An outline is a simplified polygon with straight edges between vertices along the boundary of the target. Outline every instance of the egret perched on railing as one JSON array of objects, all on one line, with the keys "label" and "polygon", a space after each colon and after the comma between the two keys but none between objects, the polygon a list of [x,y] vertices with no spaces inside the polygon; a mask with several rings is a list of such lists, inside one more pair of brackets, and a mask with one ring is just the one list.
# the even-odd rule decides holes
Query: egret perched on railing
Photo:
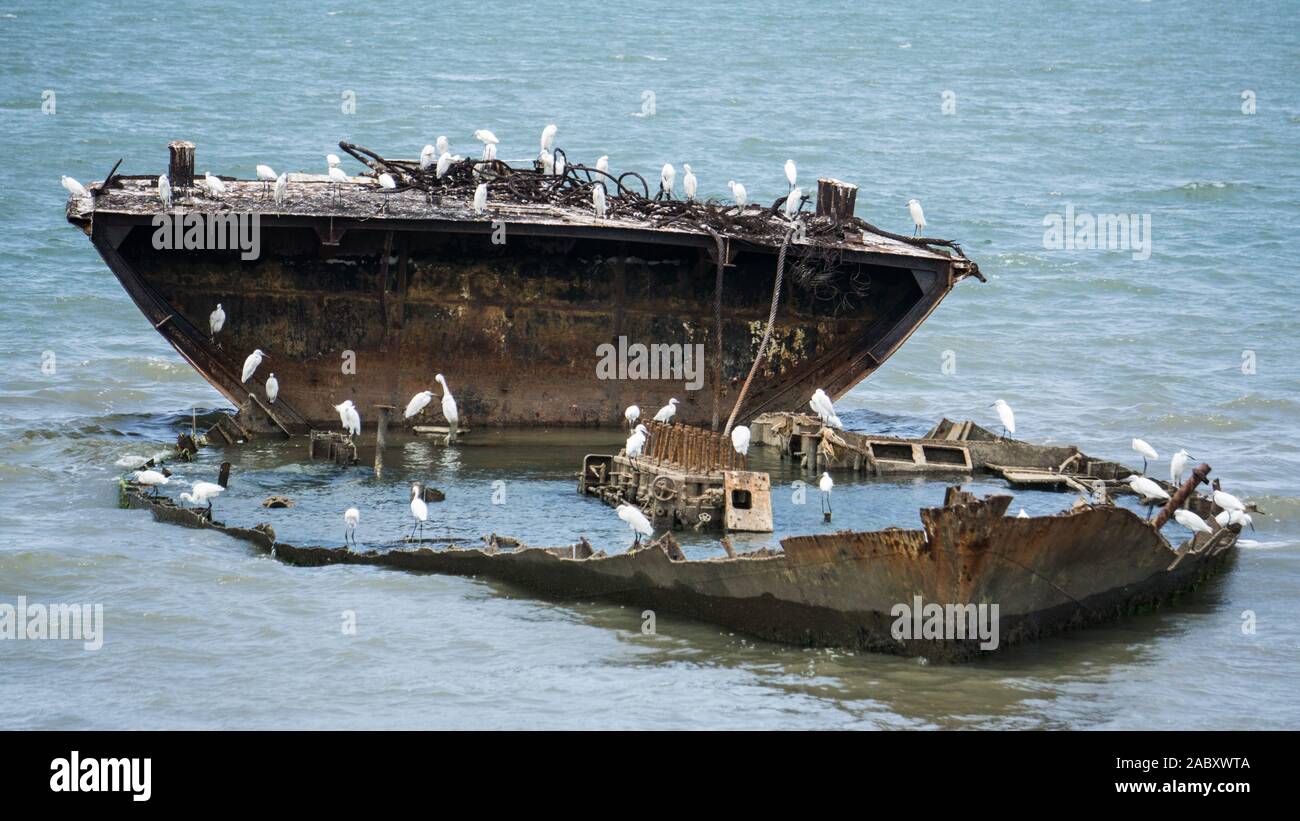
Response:
[{"label": "egret perched on railing", "polygon": [[276,181],[277,175],[273,169],[268,165],[262,164],[258,164],[255,169],[257,179],[263,182],[263,194],[269,190],[270,184]]},{"label": "egret perched on railing", "polygon": [[446,444],[450,444],[455,441],[458,429],[459,418],[457,405],[451,393],[443,375],[439,372],[434,379],[444,388],[441,402],[443,414],[448,423],[449,429]]},{"label": "egret perched on railing", "polygon": [[633,428],[636,424],[640,417],[641,413],[639,406],[634,404],[629,406],[625,409],[624,416],[628,423],[630,428]]},{"label": "egret perched on railing", "polygon": [[834,409],[832,401],[823,389],[818,388],[813,393],[809,403],[810,407],[819,418],[823,425],[842,430],[843,426]]},{"label": "egret perched on railing", "polygon": [[1171,483],[1176,486],[1181,485],[1183,475],[1187,462],[1191,458],[1187,450],[1183,449],[1177,452],[1171,457],[1170,470]]},{"label": "egret perched on railing", "polygon": [[255,349],[255,351],[248,356],[243,364],[241,382],[245,383],[251,378],[266,356],[260,349]]},{"label": "egret perched on railing", "polygon": [[1133,438],[1131,444],[1133,450],[1143,457],[1143,474],[1147,469],[1148,460],[1155,460],[1159,458],[1158,454],[1152,446],[1142,439],[1137,438]]},{"label": "egret perched on railing", "polygon": [[728,181],[728,186],[736,203],[739,208],[743,209],[748,202],[747,191],[744,185],[735,181]]},{"label": "egret perched on railing", "polygon": [[793,220],[800,209],[802,197],[802,189],[798,187],[792,189],[785,200],[784,209],[784,213],[788,219]]},{"label": "egret perched on railing", "polygon": [[211,519],[212,501],[215,497],[224,492],[225,488],[218,484],[204,481],[193,483],[190,492],[183,492],[179,495],[182,500],[196,506],[206,505],[206,510],[209,520]]},{"label": "egret perched on railing", "polygon": [[642,536],[648,538],[653,535],[653,527],[641,510],[632,505],[624,503],[617,506],[616,511],[619,518],[628,524],[629,528],[634,534],[634,542],[631,549],[636,549]]},{"label": "egret perched on railing", "polygon": [[625,442],[625,450],[627,457],[632,459],[639,458],[643,453],[648,436],[648,431],[643,424],[639,424]]},{"label": "egret perched on railing", "polygon": [[1008,433],[1014,434],[1016,429],[1014,412],[1007,402],[999,398],[990,407],[994,407],[1003,428],[1003,439],[1007,438]]},{"label": "egret perched on railing", "polygon": [[794,159],[787,159],[784,168],[785,176],[789,184],[790,190],[794,190],[797,179],[797,168]]},{"label": "egret perched on railing", "polygon": [[1174,511],[1173,517],[1177,522],[1195,533],[1203,533],[1212,535],[1214,531],[1200,516],[1189,510],[1179,508]]},{"label": "egret perched on railing", "polygon": [[690,164],[683,164],[684,171],[683,182],[684,193],[688,201],[694,201],[698,185],[697,179],[693,172]]},{"label": "egret perched on railing", "polygon": [[671,398],[668,403],[659,410],[653,418],[653,421],[663,423],[669,423],[676,414],[678,402],[677,398]]},{"label": "egret perched on railing", "polygon": [[1160,502],[1167,502],[1170,498],[1169,494],[1154,481],[1146,477],[1135,474],[1131,474],[1122,481],[1127,482],[1132,490],[1139,495],[1142,501],[1148,505],[1148,520],[1155,506]]},{"label": "egret perched on railing", "polygon": [[349,544],[349,536],[351,539],[351,545],[356,548],[355,531],[359,523],[360,515],[359,510],[355,507],[350,507],[344,512],[345,530],[345,545]]},{"label": "egret perched on railing", "polygon": [[912,199],[908,201],[909,214],[915,226],[914,236],[919,235],[927,226],[924,214],[920,202],[916,199]]},{"label": "egret perched on railing", "polygon": [[411,533],[407,536],[408,542],[418,531],[422,542],[423,530],[428,518],[428,507],[422,496],[421,489],[419,483],[412,483],[411,490],[410,511],[415,520]]},{"label": "egret perched on railing", "polygon": [[665,163],[661,170],[661,187],[660,192],[663,197],[667,199],[671,199],[673,194],[673,189],[676,173],[674,167],[669,163]]},{"label": "egret perched on railing", "polygon": [[211,313],[209,318],[210,332],[210,341],[215,342],[215,337],[222,329],[226,320],[226,315],[220,302]]},{"label": "egret perched on railing", "polygon": [[265,393],[269,404],[274,404],[278,396],[279,388],[278,381],[272,371],[265,383]]},{"label": "egret perched on railing", "polygon": [[605,174],[609,174],[609,159],[608,155],[603,155],[597,159],[596,166],[596,170]]}]

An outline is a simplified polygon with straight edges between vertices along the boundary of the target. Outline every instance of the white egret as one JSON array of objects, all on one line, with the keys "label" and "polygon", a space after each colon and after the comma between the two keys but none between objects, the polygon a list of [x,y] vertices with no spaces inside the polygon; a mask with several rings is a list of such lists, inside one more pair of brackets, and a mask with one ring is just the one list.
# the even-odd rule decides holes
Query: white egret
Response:
[{"label": "white egret", "polygon": [[447,152],[443,152],[439,157],[436,168],[436,178],[440,179],[445,175],[453,160],[452,155]]},{"label": "white egret", "polygon": [[542,131],[540,139],[540,147],[542,152],[550,152],[553,148],[558,127],[554,124],[548,124]]},{"label": "white egret", "polygon": [[734,181],[728,181],[728,186],[737,205],[743,209],[748,200],[747,191],[744,185]]},{"label": "white egret", "polygon": [[359,523],[360,515],[359,510],[355,507],[350,507],[344,512],[345,530],[345,545],[349,544],[349,537],[351,537],[351,545],[356,548],[355,531]]},{"label": "white egret", "polygon": [[488,162],[496,160],[497,156],[497,149],[495,143],[489,143],[484,145],[483,155],[482,157],[483,161]]},{"label": "white egret", "polygon": [[488,183],[482,183],[477,186],[473,200],[473,208],[476,214],[483,214],[486,210],[488,190]]},{"label": "white egret", "polygon": [[920,202],[915,199],[908,200],[908,204],[909,213],[915,226],[914,236],[917,235],[927,227],[925,217]]},{"label": "white egret", "polygon": [[1233,495],[1221,490],[1214,490],[1212,495],[1214,503],[1224,510],[1230,511],[1245,512],[1245,507],[1241,500]]},{"label": "white egret", "polygon": [[558,176],[563,176],[566,168],[566,160],[564,154],[561,152],[557,152],[555,162],[554,173]]},{"label": "white egret", "polygon": [[616,509],[617,516],[625,522],[634,534],[633,550],[637,547],[642,537],[650,538],[653,534],[653,527],[641,510],[632,505],[624,503],[619,505]]},{"label": "white egret", "polygon": [[665,198],[672,199],[674,182],[676,174],[675,170],[672,165],[666,163],[661,170],[661,193]]},{"label": "white egret", "polygon": [[630,428],[634,427],[639,419],[641,414],[640,407],[634,404],[629,406],[625,409],[624,416],[628,423]]},{"label": "white egret", "polygon": [[499,143],[499,141],[495,134],[491,131],[486,129],[479,129],[473,132],[474,139],[478,140],[486,145]]},{"label": "white egret", "polygon": [[346,430],[348,427],[349,416],[348,418],[348,410],[354,406],[351,400],[345,400],[344,402],[333,406],[336,411],[339,414],[341,426]]},{"label": "white egret", "polygon": [[731,433],[731,440],[735,451],[743,457],[747,457],[751,439],[751,430],[746,426],[741,425],[734,428]]},{"label": "white egret", "polygon": [[1169,501],[1170,497],[1156,482],[1146,477],[1135,474],[1131,474],[1122,481],[1127,482],[1132,490],[1144,501],[1148,503],[1148,520],[1156,503]]},{"label": "white egret", "polygon": [[596,170],[605,174],[609,174],[609,159],[608,155],[603,155],[596,161]]},{"label": "white egret", "polygon": [[334,190],[335,195],[337,196],[340,184],[349,182],[350,178],[339,166],[331,166],[328,170],[328,177]]},{"label": "white egret", "polygon": [[784,166],[784,173],[789,183],[790,189],[794,189],[797,179],[797,170],[795,162],[793,159],[788,159]]},{"label": "white egret", "polygon": [[349,435],[360,435],[361,431],[361,420],[358,409],[349,402],[349,406],[346,413],[347,417],[347,421],[345,426]]},{"label": "white egret", "polygon": [[435,143],[437,150],[437,154],[440,156],[447,153],[450,153],[449,141],[446,136],[441,135],[436,139]]},{"label": "white egret", "polygon": [[274,404],[278,396],[279,388],[278,381],[272,371],[269,375],[265,383],[265,393],[269,404]]},{"label": "white egret", "polygon": [[428,507],[422,496],[421,489],[419,483],[412,483],[411,490],[410,511],[415,520],[412,530],[408,536],[408,540],[416,534],[417,528],[420,534],[420,541],[422,541],[423,529],[428,517]]},{"label": "white egret", "polygon": [[75,179],[64,174],[61,178],[61,183],[66,190],[72,195],[80,198],[89,196],[87,189]]},{"label": "white egret", "polygon": [[1145,441],[1138,438],[1133,438],[1131,444],[1133,450],[1143,457],[1143,474],[1147,469],[1147,464],[1148,460],[1155,460],[1159,458],[1157,453],[1154,448]]},{"label": "white egret", "polygon": [[446,380],[440,372],[434,379],[441,385],[443,392],[441,402],[443,414],[448,423],[449,431],[446,441],[448,445],[455,440],[457,434],[459,418],[457,405],[451,393]]},{"label": "white egret", "polygon": [[260,349],[256,349],[245,360],[242,371],[241,382],[246,383],[251,378],[266,356]]},{"label": "white egret", "polygon": [[418,393],[409,401],[404,411],[404,418],[409,419],[415,416],[431,403],[433,396],[431,391],[427,390]]},{"label": "white egret", "polygon": [[388,206],[390,193],[398,186],[391,174],[385,172],[378,175],[377,179],[378,183],[384,194],[384,198],[382,210],[386,211]]},{"label": "white egret", "polygon": [[1030,518],[1024,508],[1021,508],[1016,518]]},{"label": "white egret", "polygon": [[690,164],[684,164],[683,167],[684,172],[683,181],[684,192],[688,201],[694,201],[698,186],[697,179],[693,172]]},{"label": "white egret", "polygon": [[222,306],[219,302],[215,309],[211,313],[209,319],[211,341],[214,341],[216,336],[222,329],[226,320],[226,315]]},{"label": "white egret", "polygon": [[273,198],[277,206],[282,206],[287,194],[287,172],[283,172],[277,178],[272,188]]},{"label": "white egret", "polygon": [[542,173],[549,176],[555,174],[555,157],[549,151],[543,150],[539,155],[539,159],[542,165]]},{"label": "white egret", "polygon": [[1195,533],[1199,533],[1212,534],[1214,531],[1200,516],[1189,510],[1180,508],[1175,510],[1173,516],[1177,522]]},{"label": "white egret", "polygon": [[834,486],[834,483],[828,472],[823,472],[819,482],[819,487],[823,504],[823,514],[829,514],[832,512],[830,496]]},{"label": "white egret", "polygon": [[1185,468],[1190,456],[1186,450],[1182,449],[1177,452],[1171,457],[1170,470],[1171,483],[1177,486],[1182,484],[1182,479]]},{"label": "white egret", "polygon": [[427,171],[436,164],[438,154],[435,148],[432,144],[428,144],[423,147],[420,155],[419,164],[421,169]]},{"label": "white egret", "polygon": [[637,425],[634,431],[627,439],[625,443],[625,451],[628,458],[639,458],[642,454],[648,438],[648,431],[644,425]]},{"label": "white egret", "polygon": [[1239,525],[1244,524],[1249,526],[1254,532],[1253,521],[1249,514],[1243,511],[1233,510],[1224,510],[1215,516],[1215,521],[1221,527],[1226,527],[1233,524]]},{"label": "white egret", "polygon": [[606,215],[606,199],[604,187],[600,185],[597,185],[592,187],[592,194],[593,208],[598,219],[604,219]]},{"label": "white egret", "polygon": [[676,413],[678,402],[677,398],[671,398],[668,403],[659,410],[652,419],[656,422],[665,423],[670,422]]},{"label": "white egret", "polygon": [[139,484],[153,489],[156,496],[158,486],[166,486],[169,482],[168,477],[158,470],[147,470],[137,471],[134,475],[135,482]]},{"label": "white egret", "polygon": [[273,169],[268,165],[262,164],[257,164],[255,169],[257,180],[264,182],[263,189],[264,194],[269,188],[270,184],[277,180],[277,175]]},{"label": "white egret", "polygon": [[193,483],[190,492],[183,492],[179,495],[182,500],[196,506],[205,505],[210,519],[213,499],[226,490],[219,484],[203,481]]},{"label": "white egret", "polygon": [[158,197],[166,209],[172,205],[173,194],[168,175],[164,174],[158,177]]},{"label": "white egret", "polygon": [[802,188],[796,187],[791,190],[785,201],[784,208],[784,212],[787,218],[793,220],[800,209],[802,196]]},{"label": "white egret", "polygon": [[327,166],[331,168],[338,167],[341,163],[340,157],[332,153],[324,155],[327,161]]},{"label": "white egret", "polygon": [[1014,434],[1016,429],[1014,412],[1010,406],[1004,400],[999,398],[990,407],[994,407],[1003,428],[1003,438],[1005,439],[1009,433]]},{"label": "white egret", "polygon": [[224,195],[227,191],[225,184],[219,177],[213,175],[209,172],[205,171],[204,178],[204,183],[209,193],[215,196]]},{"label": "white egret", "polygon": [[821,421],[823,425],[842,430],[843,426],[834,409],[832,401],[823,389],[819,388],[814,391],[810,399],[809,405]]}]

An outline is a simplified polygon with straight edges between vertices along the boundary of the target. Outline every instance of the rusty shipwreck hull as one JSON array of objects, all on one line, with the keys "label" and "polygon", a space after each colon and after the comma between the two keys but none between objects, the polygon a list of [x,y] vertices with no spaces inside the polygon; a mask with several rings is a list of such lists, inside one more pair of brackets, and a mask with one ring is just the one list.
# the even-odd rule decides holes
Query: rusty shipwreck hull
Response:
[{"label": "rusty shipwreck hull", "polygon": [[[806,646],[828,646],[966,662],[1020,644],[1162,606],[1193,590],[1235,561],[1238,526],[1191,540],[1174,549],[1155,528],[1124,508],[1086,507],[1052,516],[1014,519],[1005,515],[1011,497],[999,496],[920,511],[923,529],[810,535],[783,539],[782,550],[706,560],[683,560],[669,537],[634,551],[612,555],[592,551],[586,543],[562,548],[431,547],[404,545],[361,553],[342,548],[296,546],[278,541],[270,528],[229,528],[124,484],[124,504],[149,510],[161,521],[193,527],[214,528],[246,541],[286,563],[307,567],[341,564],[375,565],[414,571],[492,577],[559,600],[600,598],[694,618],[768,640]],[[999,605],[998,647],[981,650],[980,639],[898,639],[892,632],[895,605],[912,603],[915,596],[939,605],[995,604]]]},{"label": "rusty shipwreck hull", "polygon": [[[293,177],[284,208],[273,206],[259,183],[228,180],[225,195],[178,198],[173,214],[258,214],[260,256],[245,262],[238,250],[158,250],[153,219],[163,211],[153,179],[117,176],[91,198],[69,201],[67,219],[82,228],[145,317],[196,370],[237,407],[264,396],[264,379],[274,371],[281,389],[274,416],[289,431],[334,424],[333,405],[351,398],[369,427],[377,404],[401,406],[418,391],[437,390],[434,373],[445,373],[466,424],[616,425],[627,404],[657,407],[673,396],[681,400],[679,420],[706,425],[729,412],[757,351],[771,300],[777,248],[728,239],[722,289],[720,370],[716,371],[715,274],[717,243],[708,233],[662,228],[627,220],[584,220],[555,209],[508,204],[478,216],[463,202],[431,203],[412,190],[385,198],[363,186],[331,200],[319,178]],[[801,408],[817,386],[838,397],[882,365],[972,268],[966,260],[878,237],[851,238],[832,247],[793,244],[772,345],[745,402],[745,414]],[[703,345],[700,389],[688,391],[683,379],[597,379],[600,345],[628,343]],[[239,382],[242,360],[257,347],[270,356],[248,384]],[[208,333],[208,315],[221,302],[229,318],[214,344]],[[799,285],[799,265],[818,274]],[[496,226],[504,225],[505,243],[491,241]],[[354,356],[355,371],[343,367]]]}]

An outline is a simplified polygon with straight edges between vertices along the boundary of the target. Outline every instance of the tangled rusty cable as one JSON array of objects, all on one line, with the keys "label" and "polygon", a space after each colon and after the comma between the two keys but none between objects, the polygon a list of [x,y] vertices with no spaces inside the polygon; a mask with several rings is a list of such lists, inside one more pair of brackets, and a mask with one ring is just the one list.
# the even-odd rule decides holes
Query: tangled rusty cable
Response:
[{"label": "tangled rusty cable", "polygon": [[[677,227],[698,230],[775,246],[780,245],[792,223],[781,215],[787,197],[780,197],[769,206],[724,204],[715,200],[677,200],[661,190],[652,195],[646,179],[633,170],[617,175],[589,166],[569,162],[561,148],[554,149],[554,167],[563,167],[562,173],[547,173],[538,160],[532,168],[516,168],[498,159],[486,160],[462,158],[452,162],[440,176],[435,167],[422,167],[418,161],[388,159],[367,148],[341,140],[339,147],[377,174],[386,172],[395,177],[399,187],[423,191],[429,198],[454,194],[469,199],[480,183],[491,183],[493,200],[528,205],[550,205],[574,211],[593,211],[593,188],[604,187],[606,216],[642,220],[656,227]],[[838,244],[848,230],[862,231],[921,248],[946,248],[970,264],[970,275],[985,279],[955,241],[929,237],[912,237],[887,231],[854,216],[838,219],[803,211],[811,198],[805,194],[798,205],[803,236],[815,245]]]}]

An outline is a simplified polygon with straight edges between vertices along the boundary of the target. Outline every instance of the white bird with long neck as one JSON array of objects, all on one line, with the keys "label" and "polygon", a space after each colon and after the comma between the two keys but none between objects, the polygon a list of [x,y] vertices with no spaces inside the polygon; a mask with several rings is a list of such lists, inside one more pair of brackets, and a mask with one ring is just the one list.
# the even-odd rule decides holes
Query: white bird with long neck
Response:
[{"label": "white bird with long neck", "polygon": [[362,423],[359,413],[355,406],[349,404],[347,411],[347,421],[345,426],[349,435],[360,435]]},{"label": "white bird with long neck", "polygon": [[748,201],[747,191],[744,185],[735,181],[728,181],[728,186],[738,207],[744,208]]},{"label": "white bird with long neck", "polygon": [[632,505],[624,503],[619,505],[616,509],[617,516],[626,523],[634,535],[633,550],[637,547],[642,537],[648,538],[653,535],[653,527],[641,510]]},{"label": "white bird with long neck", "polygon": [[167,485],[169,481],[168,477],[160,471],[150,469],[135,472],[134,479],[136,483],[151,488],[156,495],[158,487]]},{"label": "white bird with long neck", "polygon": [[908,203],[909,214],[915,226],[914,237],[922,231],[928,226],[920,203],[917,199],[910,199]]},{"label": "white bird with long neck", "polygon": [[652,419],[656,422],[665,423],[670,422],[675,415],[677,410],[678,400],[675,398],[671,398],[668,403],[659,410]]},{"label": "white bird with long neck", "polygon": [[555,157],[554,170],[555,175],[560,176],[564,176],[566,167],[566,160],[564,154],[561,152],[557,152]]},{"label": "white bird with long neck", "polygon": [[554,175],[555,171],[555,157],[551,152],[544,150],[539,155],[539,160],[542,166],[542,173],[547,176]]},{"label": "white bird with long neck", "polygon": [[556,134],[558,130],[556,124],[548,124],[542,131],[540,139],[540,148],[542,152],[550,152],[554,146]]},{"label": "white bird with long neck", "polygon": [[449,431],[446,441],[448,445],[455,441],[458,430],[459,417],[457,405],[447,384],[445,377],[440,373],[435,378],[442,388],[443,392],[441,403],[443,414],[448,423]]},{"label": "white bird with long neck", "polygon": [[438,159],[436,169],[436,178],[440,179],[444,177],[454,159],[449,152],[443,152]]},{"label": "white bird with long neck", "polygon": [[265,164],[258,164],[255,168],[256,178],[263,183],[263,188],[264,194],[269,188],[270,184],[276,181],[278,177],[273,168]]},{"label": "white bird with long neck", "polygon": [[1188,460],[1191,458],[1187,450],[1183,449],[1177,452],[1171,457],[1170,468],[1170,473],[1171,483],[1176,486],[1181,485],[1183,476]]},{"label": "white bird with long neck", "polygon": [[336,411],[339,415],[341,426],[346,430],[348,427],[348,410],[354,406],[352,400],[345,400],[344,402],[333,406]]},{"label": "white bird with long neck", "polygon": [[602,174],[609,174],[609,159],[608,155],[603,155],[596,161],[596,170],[602,172]]},{"label": "white bird with long neck", "polygon": [[171,207],[173,198],[172,188],[168,176],[164,174],[158,177],[157,185],[158,187],[158,197],[165,209]]},{"label": "white bird with long neck", "polygon": [[1137,438],[1133,438],[1131,444],[1133,450],[1143,457],[1143,473],[1146,472],[1148,460],[1155,460],[1159,458],[1158,454],[1152,446],[1142,439]]},{"label": "white bird with long neck", "polygon": [[1213,530],[1200,516],[1193,512],[1182,508],[1179,508],[1174,511],[1173,517],[1177,522],[1195,533],[1213,534]]},{"label": "white bird with long neck", "polygon": [[746,426],[741,425],[734,428],[731,432],[731,439],[734,451],[743,457],[747,457],[748,452],[751,440],[751,430]]},{"label": "white bird with long neck", "polygon": [[210,514],[212,507],[212,500],[226,490],[219,484],[203,481],[193,483],[190,492],[183,492],[179,495],[182,500],[190,504],[200,506],[206,505],[207,510]]},{"label": "white bird with long neck", "polygon": [[391,174],[387,172],[383,172],[378,175],[377,180],[379,186],[383,192],[384,198],[381,210],[386,212],[389,202],[389,198],[391,194],[397,187],[397,183]]},{"label": "white bird with long neck", "polygon": [[482,160],[485,162],[490,162],[496,160],[497,156],[497,145],[494,143],[489,143],[484,145]]},{"label": "white bird with long neck", "polygon": [[811,408],[825,426],[843,430],[842,422],[836,413],[831,399],[823,389],[817,388],[811,396],[809,404]]},{"label": "white bird with long neck", "polygon": [[606,197],[603,185],[596,185],[592,187],[592,195],[593,207],[595,214],[598,219],[604,219],[606,215]]},{"label": "white bird with long neck", "polygon": [[431,403],[433,396],[431,391],[426,390],[418,393],[410,399],[404,411],[404,418],[409,419],[415,416],[421,412]]},{"label": "white bird with long neck", "polygon": [[1233,510],[1223,510],[1215,516],[1216,523],[1221,527],[1226,527],[1233,524],[1240,525],[1248,525],[1254,532],[1253,521],[1249,514],[1243,511]]},{"label": "white bird with long neck", "polygon": [[1146,477],[1135,474],[1131,474],[1122,481],[1127,482],[1132,490],[1144,501],[1148,503],[1148,520],[1154,507],[1157,503],[1169,501],[1170,495],[1154,481]]},{"label": "white bird with long neck", "polygon": [[205,171],[204,178],[204,183],[209,193],[215,196],[223,195],[227,192],[227,188],[222,180],[208,172]]},{"label": "white bird with long neck", "polygon": [[359,510],[355,507],[350,507],[344,512],[345,530],[345,545],[349,544],[349,536],[352,547],[356,548],[355,531],[359,523],[360,515]]},{"label": "white bird with long neck", "polygon": [[260,349],[255,349],[255,351],[248,356],[243,364],[241,382],[246,383],[251,378],[266,356]]},{"label": "white bird with long neck", "polygon": [[450,153],[450,147],[448,138],[443,135],[439,135],[435,142],[437,153],[440,156],[444,154]]},{"label": "white bird with long neck", "polygon": [[624,416],[630,428],[634,428],[641,415],[640,407],[634,404],[629,406],[625,409]]},{"label": "white bird with long neck", "polygon": [[421,489],[419,483],[412,483],[411,490],[410,511],[415,521],[411,532],[408,536],[408,542],[418,531],[422,542],[423,530],[428,518],[428,507],[422,496]]},{"label": "white bird with long neck", "polygon": [[785,176],[788,181],[791,190],[793,190],[796,184],[797,178],[797,170],[795,162],[793,159],[788,159],[784,166],[784,170]]},{"label": "white bird with long neck", "polygon": [[340,166],[341,162],[340,158],[336,155],[332,153],[327,153],[325,157],[328,167],[331,168]]},{"label": "white bird with long neck", "polygon": [[282,206],[286,198],[288,185],[287,176],[287,171],[279,175],[272,187],[272,191],[273,199],[277,207]]},{"label": "white bird with long neck", "polygon": [[790,191],[785,201],[784,208],[784,213],[788,219],[793,220],[800,209],[802,197],[802,188],[796,187]]},{"label": "white bird with long neck", "polygon": [[476,214],[483,214],[486,210],[488,191],[488,183],[482,183],[477,186],[473,200],[473,209]]},{"label": "white bird with long neck", "polygon": [[827,471],[823,473],[819,481],[819,489],[821,492],[821,498],[823,502],[823,513],[828,514],[832,512],[831,501],[831,493],[835,484]]},{"label": "white bird with long neck", "polygon": [[493,132],[487,129],[479,129],[473,132],[474,139],[478,140],[485,145],[494,145],[500,142]]},{"label": "white bird with long neck", "polygon": [[683,182],[684,192],[688,201],[694,201],[698,185],[697,179],[693,172],[690,164],[683,164],[684,171]]},{"label": "white bird with long neck", "polygon": [[338,166],[331,166],[328,170],[328,177],[335,196],[339,193],[339,185],[350,182],[350,177]]},{"label": "white bird with long neck", "polygon": [[438,153],[434,145],[428,144],[423,147],[420,154],[419,163],[421,169],[427,171],[435,165],[438,157]]},{"label": "white bird with long neck", "polygon": [[664,198],[672,199],[674,182],[676,174],[674,167],[671,164],[665,163],[661,170],[661,192]]},{"label": "white bird with long neck", "polygon": [[64,174],[61,178],[61,184],[71,195],[79,198],[83,198],[89,196],[87,189],[77,180]]},{"label": "white bird with long neck", "polygon": [[272,371],[265,382],[265,393],[269,404],[274,404],[278,396],[279,390],[279,385],[274,373]]},{"label": "white bird with long neck", "polygon": [[627,457],[632,459],[639,458],[642,454],[648,438],[648,431],[643,424],[639,424],[625,442],[625,452]]},{"label": "white bird with long neck", "polygon": [[222,329],[226,320],[226,314],[223,309],[222,305],[218,303],[215,309],[211,313],[209,318],[210,332],[210,336],[214,341],[216,336]]},{"label": "white bird with long neck", "polygon": [[1014,412],[1009,404],[1005,400],[998,398],[990,407],[994,408],[998,416],[1000,422],[1003,428],[1003,438],[1006,439],[1008,434],[1014,434],[1016,429]]},{"label": "white bird with long neck", "polygon": [[1214,503],[1224,510],[1245,513],[1245,508],[1244,503],[1237,497],[1231,494],[1221,490],[1214,490],[1212,496]]}]

